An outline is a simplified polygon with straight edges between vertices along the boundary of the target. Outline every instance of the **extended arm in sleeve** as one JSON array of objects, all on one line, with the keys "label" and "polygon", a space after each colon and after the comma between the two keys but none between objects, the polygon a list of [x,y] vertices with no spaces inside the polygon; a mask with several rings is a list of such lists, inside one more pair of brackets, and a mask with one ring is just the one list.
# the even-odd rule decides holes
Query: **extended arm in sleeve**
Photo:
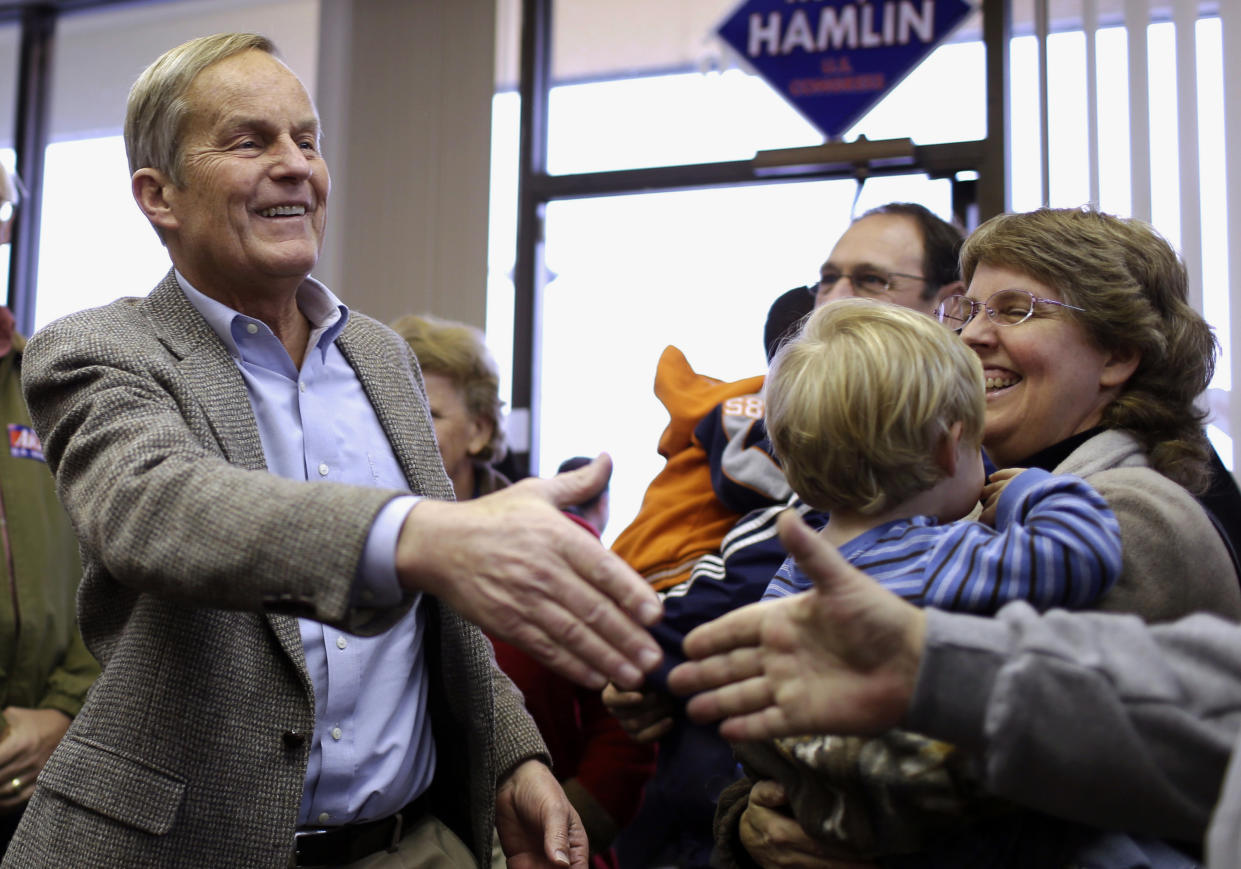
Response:
[{"label": "extended arm in sleeve", "polygon": [[927,643],[907,727],[956,744],[976,757],[988,791],[1035,809],[1091,825],[1189,841],[1201,841],[1241,725],[1241,626],[1200,614],[1169,625],[1151,627],[1128,615],[1053,612],[1040,616],[1023,604],[1012,604],[993,621],[929,611]]},{"label": "extended arm in sleeve", "polygon": [[956,611],[993,612],[1011,600],[1026,600],[1041,610],[1056,606],[1079,608],[1092,604],[1115,583],[1122,569],[1121,536],[1115,517],[1102,497],[1080,478],[1030,469],[1013,479],[1003,492],[998,507],[995,531],[975,522],[956,522],[937,544],[927,569],[927,580],[920,604]]},{"label": "extended arm in sleeve", "polygon": [[[61,498],[78,529],[85,554],[119,582],[135,590],[196,605],[284,613],[314,618],[357,631],[379,631],[400,613],[359,613],[351,609],[352,585],[369,529],[378,511],[398,492],[326,483],[305,484],[264,472],[261,447],[247,402],[239,373],[235,390],[202,384],[200,378],[229,370],[227,366],[194,366],[195,360],[164,353],[139,314],[112,305],[51,324],[29,343],[24,361],[23,388]],[[225,454],[243,443],[254,461]]]}]

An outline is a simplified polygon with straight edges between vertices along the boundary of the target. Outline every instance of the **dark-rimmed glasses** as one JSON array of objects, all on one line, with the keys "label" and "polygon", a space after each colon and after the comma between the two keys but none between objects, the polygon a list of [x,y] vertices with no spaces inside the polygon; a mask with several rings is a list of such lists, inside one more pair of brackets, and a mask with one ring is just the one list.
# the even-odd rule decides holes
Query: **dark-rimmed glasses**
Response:
[{"label": "dark-rimmed glasses", "polygon": [[1037,297],[1025,290],[1009,289],[996,292],[982,303],[959,294],[948,297],[936,308],[936,315],[939,321],[955,331],[960,331],[976,316],[980,308],[985,310],[990,320],[1000,326],[1008,326],[1020,324],[1032,316],[1036,304],[1046,304],[1078,311],[1085,309],[1055,300]]},{"label": "dark-rimmed glasses", "polygon": [[834,287],[841,278],[849,278],[856,294],[868,296],[881,296],[891,289],[893,278],[899,277],[922,281],[929,280],[923,276],[901,273],[862,269],[852,273],[848,273],[828,270],[822,273],[817,283],[807,285],[807,290],[816,297],[820,291]]}]

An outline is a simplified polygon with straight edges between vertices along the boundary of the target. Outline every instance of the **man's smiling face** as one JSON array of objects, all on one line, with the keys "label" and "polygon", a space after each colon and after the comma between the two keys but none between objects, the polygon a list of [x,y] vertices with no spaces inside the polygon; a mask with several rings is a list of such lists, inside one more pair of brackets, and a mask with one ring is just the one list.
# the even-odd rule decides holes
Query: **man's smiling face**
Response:
[{"label": "man's smiling face", "polygon": [[173,261],[192,284],[212,296],[263,293],[299,284],[313,268],[323,241],[330,179],[319,149],[319,125],[314,106],[297,77],[273,56],[258,50],[231,56],[203,70],[185,94],[191,107],[181,137],[182,185],[165,187],[171,222],[164,230]]}]

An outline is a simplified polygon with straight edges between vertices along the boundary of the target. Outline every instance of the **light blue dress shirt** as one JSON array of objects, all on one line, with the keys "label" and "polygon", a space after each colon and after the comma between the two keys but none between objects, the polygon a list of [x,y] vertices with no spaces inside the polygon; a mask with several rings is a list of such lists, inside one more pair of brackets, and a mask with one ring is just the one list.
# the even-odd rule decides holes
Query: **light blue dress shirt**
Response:
[{"label": "light blue dress shirt", "polygon": [[[315,726],[298,826],[331,826],[380,818],[396,812],[428,787],[435,772],[435,748],[426,709],[427,679],[423,642],[425,611],[419,598],[404,617],[385,633],[371,637],[354,636],[305,618],[298,622],[315,696]],[[324,286],[309,277],[298,290],[297,303],[312,328],[300,373],[285,348],[266,324],[237,312],[195,290],[178,271],[177,278],[186,295],[227,347],[244,379],[270,472],[286,478],[405,489],[409,487],[359,379],[334,342],[348,320],[349,310]],[[417,499],[403,496],[386,505],[372,526],[356,582],[372,592],[377,602],[395,602],[401,597],[395,569],[395,547],[401,524]]]}]

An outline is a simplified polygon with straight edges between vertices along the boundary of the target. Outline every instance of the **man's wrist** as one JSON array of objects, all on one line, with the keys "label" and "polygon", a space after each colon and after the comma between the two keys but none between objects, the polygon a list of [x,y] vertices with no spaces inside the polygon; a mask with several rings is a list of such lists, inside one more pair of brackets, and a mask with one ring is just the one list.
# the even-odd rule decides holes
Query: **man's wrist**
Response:
[{"label": "man's wrist", "polygon": [[393,606],[399,603],[404,595],[398,579],[397,566],[397,551],[401,534],[409,514],[420,500],[417,496],[400,496],[390,501],[381,508],[370,528],[355,581],[353,598],[354,605],[368,607]]},{"label": "man's wrist", "polygon": [[538,764],[551,773],[551,767],[550,758],[537,757],[523,757],[498,775],[496,781],[497,792],[510,784],[515,784],[514,778],[530,764]]},{"label": "man's wrist", "polygon": [[966,750],[981,749],[986,709],[997,672],[1003,664],[1003,658],[992,653],[997,644],[992,634],[1007,634],[1007,627],[1000,620],[927,609],[922,614],[922,649],[908,709],[902,723],[905,727],[933,738],[950,742]]},{"label": "man's wrist", "polygon": [[889,660],[889,665],[886,669],[886,680],[889,686],[884,689],[882,704],[889,707],[891,711],[882,717],[890,720],[892,726],[905,725],[915,702],[925,654],[927,626],[926,610],[910,607],[909,619],[902,627],[897,649]]},{"label": "man's wrist", "polygon": [[406,592],[424,591],[435,596],[439,583],[445,575],[445,570],[439,562],[441,554],[445,549],[442,544],[451,529],[444,521],[446,513],[452,513],[453,503],[424,498],[418,501],[407,513],[400,529],[395,548],[395,570],[397,581]]}]

